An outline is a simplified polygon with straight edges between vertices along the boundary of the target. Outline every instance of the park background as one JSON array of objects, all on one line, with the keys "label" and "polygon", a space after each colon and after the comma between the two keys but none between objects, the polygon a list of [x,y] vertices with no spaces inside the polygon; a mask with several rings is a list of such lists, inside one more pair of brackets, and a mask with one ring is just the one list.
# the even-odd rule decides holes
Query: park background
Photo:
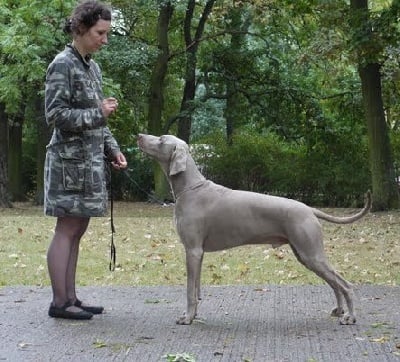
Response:
[{"label": "park background", "polygon": [[[114,174],[114,199],[128,201],[145,201],[151,195],[163,202],[171,199],[167,184],[159,168],[143,156],[136,147],[136,136],[139,132],[155,134],[173,133],[194,146],[196,158],[206,176],[225,186],[290,197],[318,206],[356,207],[361,205],[367,188],[373,191],[373,211],[397,209],[400,147],[399,126],[399,1],[371,1],[363,0],[341,1],[192,1],[119,1],[111,1],[114,18],[108,45],[94,57],[103,70],[105,95],[119,98],[120,108],[108,124],[129,159],[128,174]],[[47,65],[69,40],[61,30],[76,1],[0,0],[0,205],[7,207],[18,201],[31,201],[40,205],[43,201],[43,165],[46,145],[51,132],[44,119],[44,82]]]},{"label": "park background", "polygon": [[[295,0],[112,0],[114,19],[108,45],[94,56],[103,71],[105,95],[118,97],[120,108],[108,123],[129,161],[128,173],[112,173],[117,264],[114,272],[109,271],[111,230],[109,218],[93,218],[81,244],[77,283],[87,293],[102,291],[109,313],[92,325],[61,326],[44,317],[50,289],[45,257],[56,220],[43,215],[43,163],[50,132],[44,118],[44,82],[47,65],[69,40],[61,30],[77,1],[69,0],[0,0],[0,245],[3,348],[0,353],[7,360],[41,360],[64,355],[93,361],[94,356],[119,356],[136,360],[160,360],[166,353],[197,352],[198,361],[220,358],[249,361],[265,353],[273,360],[293,360],[290,353],[304,352],[304,360],[392,360],[398,358],[400,350],[396,299],[400,277],[400,221],[398,185],[400,156],[399,0]],[[184,304],[185,265],[183,249],[172,222],[173,201],[161,170],[136,148],[137,133],[175,134],[189,143],[199,165],[207,177],[226,186],[295,198],[336,215],[350,214],[363,204],[363,194],[370,188],[373,194],[373,211],[355,224],[339,226],[322,221],[326,254],[334,267],[354,285],[361,304],[375,307],[364,311],[355,328],[338,331],[325,316],[326,303],[318,303],[314,314],[315,296],[309,285],[323,282],[299,264],[287,246],[272,250],[267,245],[248,246],[205,255],[201,278],[216,317],[202,309],[204,319],[190,330],[171,328],[175,314]],[[242,295],[245,288],[209,288],[208,285],[250,285],[250,301],[222,313],[223,298],[210,296],[210,291],[236,290]],[[308,300],[293,295],[294,286],[285,287],[288,297],[274,305],[274,285],[300,284]],[[239,312],[256,303],[259,317],[236,318],[239,327],[231,324]],[[286,309],[282,318],[270,317],[280,305]],[[229,357],[230,349],[242,344],[237,359]],[[180,287],[174,295],[159,287],[164,285]],[[218,324],[228,337],[219,339]],[[202,339],[201,331],[211,331],[209,339]],[[392,304],[386,304],[387,293],[393,294]],[[264,293],[262,303],[253,296]],[[155,359],[144,358],[145,349]],[[370,293],[359,295],[368,285]],[[160,312],[149,318],[149,310]]]},{"label": "park background", "polygon": [[[119,1],[111,1],[114,18],[108,44],[94,57],[103,70],[105,95],[119,98],[120,108],[108,123],[129,160],[129,171],[112,174],[118,259],[116,273],[108,272],[110,219],[94,219],[84,241],[80,272],[80,284],[125,284],[132,285],[183,284],[185,276],[183,251],[172,223],[173,205],[167,206],[172,201],[168,186],[159,168],[141,153],[136,146],[136,135],[140,132],[155,134],[174,133],[189,143],[199,165],[208,178],[229,187],[291,197],[315,206],[335,208],[326,210],[341,215],[350,213],[363,204],[364,193],[371,188],[373,193],[373,212],[354,226],[340,227],[324,223],[326,250],[335,267],[353,282],[398,285],[400,274],[398,191],[398,166],[400,158],[400,120],[399,25],[400,1],[283,1],[279,0],[233,1]],[[47,244],[54,227],[54,219],[43,217],[43,165],[46,146],[51,132],[44,119],[44,81],[47,66],[68,41],[61,28],[77,2],[65,1],[0,0],[0,217],[1,253],[5,259],[2,284],[47,285],[48,281],[45,263]],[[248,283],[318,283],[319,279],[306,272],[286,247],[274,251],[259,245],[207,256],[203,270],[205,283],[217,284]]]}]

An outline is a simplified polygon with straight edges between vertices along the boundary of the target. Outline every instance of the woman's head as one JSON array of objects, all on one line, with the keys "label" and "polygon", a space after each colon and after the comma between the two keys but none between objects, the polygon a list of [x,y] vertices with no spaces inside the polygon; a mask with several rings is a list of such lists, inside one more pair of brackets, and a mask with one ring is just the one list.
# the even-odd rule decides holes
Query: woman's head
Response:
[{"label": "woman's head", "polygon": [[99,49],[108,42],[108,35],[111,23],[111,11],[107,6],[100,2],[93,0],[80,2],[74,10],[64,29],[67,33],[71,33],[73,37],[73,43],[75,46],[83,56],[93,53]]},{"label": "woman's head", "polygon": [[111,22],[111,11],[109,7],[102,3],[95,0],[90,0],[86,1],[81,1],[75,8],[70,18],[66,22],[64,29],[64,31],[73,35],[74,38],[77,35],[83,35],[100,20],[108,21]]}]

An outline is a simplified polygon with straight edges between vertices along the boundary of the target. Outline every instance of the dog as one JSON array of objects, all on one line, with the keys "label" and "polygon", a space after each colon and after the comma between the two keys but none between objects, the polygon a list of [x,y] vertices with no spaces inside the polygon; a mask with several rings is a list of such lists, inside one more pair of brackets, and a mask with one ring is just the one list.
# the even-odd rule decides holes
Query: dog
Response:
[{"label": "dog", "polygon": [[[368,213],[371,207],[371,196],[368,190],[364,207],[357,213],[344,217],[332,216],[295,200],[252,192],[230,189],[206,179],[200,172],[190,154],[188,145],[182,140],[172,135],[155,136],[143,134],[138,134],[137,141],[140,150],[159,163],[169,182],[175,199],[174,217],[178,234],[185,248],[187,276],[187,306],[185,314],[177,320],[177,324],[190,325],[197,314],[198,301],[200,297],[200,276],[204,252],[213,252],[247,244],[269,244],[273,247],[279,247],[285,244],[289,244],[299,262],[324,280],[333,290],[336,297],[337,305],[331,312],[331,316],[339,317],[340,324],[349,325],[356,323],[353,301],[353,287],[329,265],[324,251],[322,229],[318,218],[337,224],[347,224],[358,220]],[[344,300],[349,311],[344,312]]]}]

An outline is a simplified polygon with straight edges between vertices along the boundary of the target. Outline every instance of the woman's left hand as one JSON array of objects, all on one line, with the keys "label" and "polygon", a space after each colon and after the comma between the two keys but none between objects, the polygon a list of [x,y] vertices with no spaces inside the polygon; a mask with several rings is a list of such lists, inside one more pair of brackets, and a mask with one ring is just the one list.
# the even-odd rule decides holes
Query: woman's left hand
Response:
[{"label": "woman's left hand", "polygon": [[118,170],[123,169],[125,169],[127,166],[127,162],[125,157],[123,153],[121,153],[121,152],[117,154],[115,158],[111,163],[114,168]]}]

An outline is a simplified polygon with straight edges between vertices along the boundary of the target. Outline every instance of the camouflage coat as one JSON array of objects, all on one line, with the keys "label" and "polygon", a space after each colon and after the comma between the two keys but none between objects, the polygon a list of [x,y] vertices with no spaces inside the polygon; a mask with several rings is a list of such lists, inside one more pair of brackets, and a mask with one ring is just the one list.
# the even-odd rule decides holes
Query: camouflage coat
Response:
[{"label": "camouflage coat", "polygon": [[101,102],[103,98],[101,73],[97,64],[91,58],[83,59],[71,45],[67,45],[64,51],[58,54],[48,68],[46,76],[45,95],[45,104],[46,122],[54,129],[51,140],[47,147],[44,175],[44,206],[45,214],[58,217],[67,215],[87,217],[96,216],[104,216],[107,209],[106,167],[105,158],[113,159],[119,151],[119,147],[106,124],[106,120],[101,109]]}]

